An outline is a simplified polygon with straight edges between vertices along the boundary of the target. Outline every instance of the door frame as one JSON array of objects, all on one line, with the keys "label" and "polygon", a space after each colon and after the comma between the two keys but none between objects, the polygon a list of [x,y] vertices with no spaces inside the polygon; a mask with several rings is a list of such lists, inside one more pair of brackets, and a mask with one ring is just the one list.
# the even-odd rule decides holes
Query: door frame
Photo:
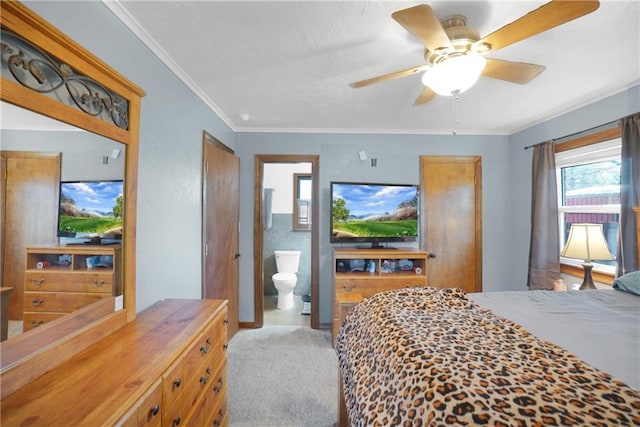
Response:
[{"label": "door frame", "polygon": [[311,328],[319,330],[319,284],[318,280],[319,262],[319,171],[319,155],[255,155],[254,204],[254,233],[253,237],[254,243],[254,328],[261,328],[264,324],[264,310],[263,305],[264,281],[263,242],[264,238],[262,193],[264,172],[264,163],[311,163],[312,167],[312,206],[311,244]]}]

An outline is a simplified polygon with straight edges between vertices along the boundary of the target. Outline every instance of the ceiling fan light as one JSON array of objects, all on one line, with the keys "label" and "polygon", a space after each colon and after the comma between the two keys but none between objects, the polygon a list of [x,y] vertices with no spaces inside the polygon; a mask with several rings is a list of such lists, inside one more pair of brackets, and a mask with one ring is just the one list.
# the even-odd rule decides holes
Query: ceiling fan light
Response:
[{"label": "ceiling fan light", "polygon": [[450,57],[441,62],[430,67],[424,74],[422,78],[422,83],[438,94],[444,96],[450,96],[454,93],[461,93],[467,90],[475,84],[486,65],[486,61],[484,57],[473,54],[462,55]]}]

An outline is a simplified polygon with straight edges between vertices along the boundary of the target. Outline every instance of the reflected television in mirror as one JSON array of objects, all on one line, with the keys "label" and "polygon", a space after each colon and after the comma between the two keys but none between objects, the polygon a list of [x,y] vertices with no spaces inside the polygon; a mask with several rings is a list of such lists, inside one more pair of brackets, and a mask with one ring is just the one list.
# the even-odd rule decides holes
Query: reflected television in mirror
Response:
[{"label": "reflected television in mirror", "polygon": [[120,243],[122,239],[123,199],[123,180],[85,180],[83,181],[71,181],[61,182],[58,215],[58,237],[74,239],[66,242],[68,244],[109,244]]}]

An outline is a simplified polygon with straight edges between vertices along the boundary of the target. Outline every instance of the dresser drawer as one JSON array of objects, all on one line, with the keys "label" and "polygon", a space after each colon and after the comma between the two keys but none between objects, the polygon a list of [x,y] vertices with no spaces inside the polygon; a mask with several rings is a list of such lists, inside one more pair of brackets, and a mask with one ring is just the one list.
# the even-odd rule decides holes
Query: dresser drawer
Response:
[{"label": "dresser drawer", "polygon": [[[178,406],[178,412],[181,412],[181,401],[182,393],[184,388],[185,380],[183,376],[183,362],[184,358],[180,357],[165,373],[162,377],[163,402],[165,410],[174,409]],[[165,425],[170,418],[165,416]]]},{"label": "dresser drawer", "polygon": [[224,359],[224,344],[226,344],[226,326],[223,322],[224,318],[219,315],[211,324],[195,341],[188,350],[183,363],[184,374],[187,378],[183,394],[184,405],[187,410],[192,407],[205,392],[206,389],[214,378]]},{"label": "dresser drawer", "polygon": [[224,350],[227,339],[226,329],[226,311],[219,315],[213,320],[208,328],[200,334],[187,354],[185,362],[185,369],[189,372],[195,371],[200,365],[206,361],[213,355],[217,356],[221,354]]},{"label": "dresser drawer", "polygon": [[382,291],[398,289],[417,286],[425,286],[425,281],[424,276],[407,274],[402,276],[396,275],[390,275],[388,278],[372,280],[368,278],[342,278],[336,281],[336,292],[349,292],[358,293],[365,297],[370,296]]},{"label": "dresser drawer", "polygon": [[209,383],[206,396],[208,412],[208,416],[212,415],[215,408],[220,406],[219,402],[223,401],[225,399],[227,391],[227,369],[226,360],[224,360],[220,368]]},{"label": "dresser drawer", "polygon": [[25,290],[30,291],[43,291],[99,293],[113,294],[113,274],[111,271],[97,272],[62,272],[58,269],[44,269],[35,271],[29,270],[25,272]]},{"label": "dresser drawer", "polygon": [[162,398],[162,394],[161,381],[157,381],[131,409],[127,413],[123,418],[116,423],[116,427],[158,427],[162,425],[162,408],[161,404]]},{"label": "dresser drawer", "polygon": [[162,390],[161,383],[159,380],[151,389],[139,404],[137,410],[138,427],[153,427],[160,426],[162,421]]},{"label": "dresser drawer", "polygon": [[87,305],[97,301],[107,295],[86,293],[67,293],[63,292],[59,293],[51,292],[25,292],[24,299],[24,312],[56,312],[69,313]]},{"label": "dresser drawer", "polygon": [[217,427],[226,426],[228,425],[227,400],[227,395],[226,384],[218,400],[211,405],[207,401],[207,410],[211,411],[207,419],[212,420],[205,425]]},{"label": "dresser drawer", "polygon": [[171,406],[167,407],[165,405],[165,410],[163,413],[163,426],[172,427],[182,426],[185,425],[185,416],[187,415],[183,408],[181,400],[179,400],[174,402]]},{"label": "dresser drawer", "polygon": [[67,314],[68,313],[53,313],[43,312],[39,313],[27,312],[23,312],[23,331],[27,331],[47,323]]}]

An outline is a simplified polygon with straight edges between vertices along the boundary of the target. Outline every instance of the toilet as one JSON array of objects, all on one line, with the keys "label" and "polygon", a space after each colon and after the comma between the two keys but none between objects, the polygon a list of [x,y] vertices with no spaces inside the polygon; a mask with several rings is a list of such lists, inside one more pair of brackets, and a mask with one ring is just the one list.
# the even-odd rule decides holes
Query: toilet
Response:
[{"label": "toilet", "polygon": [[298,270],[301,251],[291,250],[285,251],[276,249],[275,253],[277,272],[272,276],[272,280],[278,292],[277,308],[283,310],[292,308],[294,304],[294,296],[293,291],[297,282],[297,278],[296,274]]}]

